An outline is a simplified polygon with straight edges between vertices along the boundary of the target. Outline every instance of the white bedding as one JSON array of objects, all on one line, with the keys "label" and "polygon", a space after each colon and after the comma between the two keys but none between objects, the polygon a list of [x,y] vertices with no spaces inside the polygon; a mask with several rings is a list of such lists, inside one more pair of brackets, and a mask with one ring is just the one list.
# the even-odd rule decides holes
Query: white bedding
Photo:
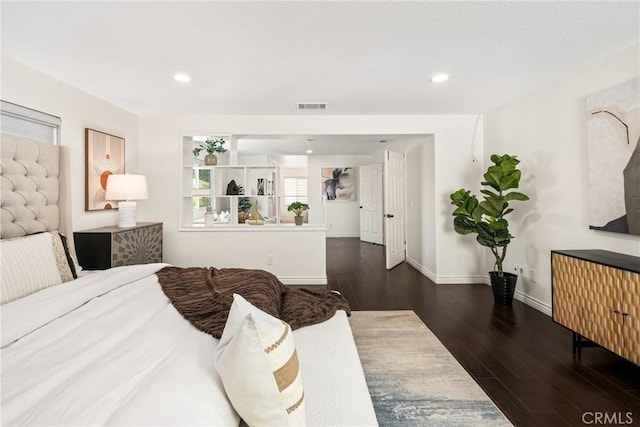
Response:
[{"label": "white bedding", "polygon": [[[0,354],[2,366],[2,425],[205,425],[238,426],[239,418],[228,401],[214,365],[213,355],[217,340],[193,328],[173,307],[162,291],[154,273],[165,264],[149,264],[139,266],[121,267],[86,276],[3,305],[1,309],[2,327],[2,349]],[[341,311],[325,323],[300,329],[294,332],[305,391],[308,425],[378,425],[345,313]]]}]

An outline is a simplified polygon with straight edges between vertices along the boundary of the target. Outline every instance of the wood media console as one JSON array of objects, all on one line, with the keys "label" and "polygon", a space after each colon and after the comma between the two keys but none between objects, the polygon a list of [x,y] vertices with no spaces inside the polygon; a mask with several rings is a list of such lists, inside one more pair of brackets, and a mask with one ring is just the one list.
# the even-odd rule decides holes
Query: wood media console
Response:
[{"label": "wood media console", "polygon": [[582,347],[597,345],[601,346],[640,366],[640,257],[636,257],[602,250],[560,250],[551,252],[552,288],[552,307],[553,321],[573,331],[573,355],[580,360]]}]

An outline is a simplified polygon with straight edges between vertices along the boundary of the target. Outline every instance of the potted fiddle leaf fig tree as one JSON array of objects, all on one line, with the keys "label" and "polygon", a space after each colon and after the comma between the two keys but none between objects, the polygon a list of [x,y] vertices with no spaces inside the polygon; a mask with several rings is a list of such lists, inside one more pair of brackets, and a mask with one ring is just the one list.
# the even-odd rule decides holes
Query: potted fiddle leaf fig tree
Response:
[{"label": "potted fiddle leaf fig tree", "polygon": [[495,257],[495,271],[489,272],[495,301],[500,304],[511,306],[516,285],[517,275],[503,270],[503,263],[507,253],[507,247],[514,237],[509,231],[509,223],[505,217],[515,209],[508,206],[513,201],[526,201],[530,198],[521,192],[510,191],[518,188],[521,177],[521,171],[516,167],[520,162],[516,157],[507,154],[501,155],[494,155],[490,158],[493,163],[487,170],[481,183],[485,188],[480,191],[483,195],[484,200],[479,201],[477,197],[469,191],[463,188],[458,190],[450,195],[451,203],[457,207],[453,212],[455,231],[461,234],[477,234],[476,239],[479,244],[490,249]]},{"label": "potted fiddle leaf fig tree", "polygon": [[288,211],[292,211],[295,215],[294,219],[296,225],[302,225],[304,220],[303,215],[305,211],[310,209],[308,204],[296,201],[288,205]]}]

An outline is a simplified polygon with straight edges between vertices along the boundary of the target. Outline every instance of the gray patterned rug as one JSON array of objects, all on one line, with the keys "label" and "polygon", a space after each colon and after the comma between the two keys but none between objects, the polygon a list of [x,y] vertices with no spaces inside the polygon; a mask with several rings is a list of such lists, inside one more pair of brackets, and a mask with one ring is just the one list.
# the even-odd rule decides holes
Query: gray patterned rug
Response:
[{"label": "gray patterned rug", "polygon": [[510,426],[511,424],[485,393],[413,311],[353,311],[350,322],[375,410],[380,426]]}]

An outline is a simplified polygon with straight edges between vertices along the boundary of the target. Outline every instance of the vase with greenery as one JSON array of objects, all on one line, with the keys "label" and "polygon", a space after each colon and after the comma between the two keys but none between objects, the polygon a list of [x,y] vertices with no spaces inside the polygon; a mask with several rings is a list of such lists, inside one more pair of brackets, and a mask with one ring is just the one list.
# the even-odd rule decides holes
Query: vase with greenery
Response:
[{"label": "vase with greenery", "polygon": [[303,216],[305,211],[310,209],[308,204],[296,201],[288,205],[288,211],[294,212],[294,219],[296,225],[302,225],[304,220]]},{"label": "vase with greenery", "polygon": [[194,158],[197,158],[204,149],[208,153],[205,156],[204,161],[205,165],[217,165],[217,158],[214,153],[224,153],[229,150],[224,148],[225,140],[222,138],[208,138],[204,143],[200,143],[192,151]]},{"label": "vase with greenery", "polygon": [[479,244],[489,248],[495,257],[495,271],[490,272],[491,281],[495,300],[500,304],[511,305],[518,275],[504,271],[503,263],[507,253],[507,247],[514,237],[509,231],[509,223],[505,217],[515,209],[508,206],[513,201],[526,201],[530,198],[521,192],[510,191],[518,188],[521,177],[521,171],[516,167],[520,162],[516,157],[507,154],[501,155],[494,155],[490,158],[492,162],[483,176],[485,180],[480,183],[486,188],[480,191],[483,195],[483,200],[479,201],[477,197],[468,190],[463,188],[458,190],[450,195],[451,203],[457,207],[453,213],[455,231],[461,234],[477,234],[476,239]]}]

